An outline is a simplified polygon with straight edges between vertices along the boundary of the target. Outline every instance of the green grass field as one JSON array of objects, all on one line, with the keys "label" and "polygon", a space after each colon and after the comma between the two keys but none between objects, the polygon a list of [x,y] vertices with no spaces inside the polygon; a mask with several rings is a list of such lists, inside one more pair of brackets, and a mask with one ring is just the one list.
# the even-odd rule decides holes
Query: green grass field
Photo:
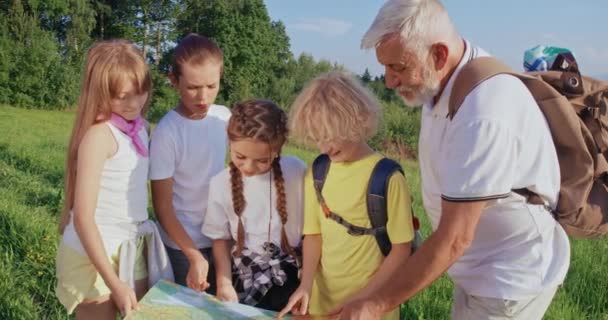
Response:
[{"label": "green grass field", "polygon": [[[59,237],[56,223],[62,200],[62,185],[65,151],[73,120],[73,114],[66,112],[37,111],[0,106],[0,294],[0,319],[67,319],[67,315],[54,296],[54,259]],[[558,293],[545,319],[565,320],[570,319],[608,319],[608,239],[572,241],[572,262],[565,285]],[[406,319],[448,319],[451,302],[452,283],[444,277],[402,307]],[[414,194],[415,210],[423,222],[423,234],[428,235],[430,230],[421,206],[420,181],[416,162],[405,162],[405,167],[409,184]],[[295,155],[310,163],[315,154],[301,148],[287,147],[284,153]]]}]

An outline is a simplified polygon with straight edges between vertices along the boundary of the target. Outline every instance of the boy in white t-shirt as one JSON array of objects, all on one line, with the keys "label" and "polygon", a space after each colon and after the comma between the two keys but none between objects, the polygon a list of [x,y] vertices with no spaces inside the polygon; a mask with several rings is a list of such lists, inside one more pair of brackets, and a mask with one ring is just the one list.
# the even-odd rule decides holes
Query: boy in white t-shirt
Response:
[{"label": "boy in white t-shirt", "polygon": [[211,266],[211,241],[200,232],[206,213],[208,188],[211,178],[223,169],[227,150],[226,126],[231,114],[226,107],[212,104],[218,94],[223,65],[223,57],[220,48],[210,40],[197,34],[190,34],[180,41],[174,52],[170,80],[180,95],[179,105],[164,116],[154,130],[151,144],[150,173],[154,209],[161,226],[161,231],[173,268],[176,282],[199,291],[206,290],[215,293],[214,271],[208,271]]}]

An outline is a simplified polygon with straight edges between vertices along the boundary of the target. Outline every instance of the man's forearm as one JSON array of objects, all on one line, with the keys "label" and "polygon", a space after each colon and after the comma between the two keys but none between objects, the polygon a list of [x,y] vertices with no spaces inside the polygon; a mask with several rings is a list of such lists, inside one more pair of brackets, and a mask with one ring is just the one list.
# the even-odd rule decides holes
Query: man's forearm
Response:
[{"label": "man's forearm", "polygon": [[387,311],[397,306],[428,286],[445,272],[465,251],[473,241],[476,229],[483,210],[487,203],[486,201],[455,202],[442,200],[442,217],[436,231],[428,238],[414,255],[407,260],[399,271],[401,276],[393,277],[383,285],[376,296],[371,298],[380,306]]},{"label": "man's forearm", "polygon": [[356,293],[356,296],[365,296],[369,294],[382,289],[384,284],[392,279],[396,275],[397,275],[410,255],[411,249],[410,242],[405,244],[393,244],[390,253],[384,260],[378,269],[373,275],[364,288],[360,292]]},{"label": "man's forearm", "polygon": [[408,258],[402,266],[377,289],[371,297],[386,311],[390,311],[412,297],[417,293],[428,286],[437,279],[461,256],[464,249],[456,244],[455,240],[448,238],[432,234],[424,243],[415,254]]}]

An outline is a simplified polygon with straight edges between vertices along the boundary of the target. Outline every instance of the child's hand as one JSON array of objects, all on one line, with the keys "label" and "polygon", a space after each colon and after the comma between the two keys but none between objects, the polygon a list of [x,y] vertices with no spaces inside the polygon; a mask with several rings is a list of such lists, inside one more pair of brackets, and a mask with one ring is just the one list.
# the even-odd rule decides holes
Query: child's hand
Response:
[{"label": "child's hand", "polygon": [[127,316],[131,310],[138,310],[138,304],[136,296],[135,291],[124,282],[119,280],[110,288],[111,292],[111,298],[115,304],[121,315],[123,317]]},{"label": "child's hand", "polygon": [[280,318],[289,312],[295,315],[303,315],[307,314],[310,297],[311,288],[305,287],[300,285],[296,291],[291,295],[286,306],[277,314],[277,318],[281,319]]},{"label": "child's hand", "polygon": [[208,262],[201,256],[200,258],[190,262],[189,270],[186,278],[186,282],[187,286],[194,290],[199,291],[204,291],[209,287],[209,283],[207,282],[207,278],[209,267]]},{"label": "child's hand", "polygon": [[231,302],[238,302],[238,296],[235,290],[231,284],[226,284],[219,286],[217,290],[217,298],[222,301]]}]

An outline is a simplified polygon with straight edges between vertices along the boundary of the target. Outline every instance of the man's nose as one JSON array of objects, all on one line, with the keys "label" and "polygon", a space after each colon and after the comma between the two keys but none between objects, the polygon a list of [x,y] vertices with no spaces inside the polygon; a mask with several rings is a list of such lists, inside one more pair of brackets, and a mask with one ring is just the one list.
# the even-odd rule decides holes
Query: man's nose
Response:
[{"label": "man's nose", "polygon": [[399,79],[392,71],[388,71],[388,69],[385,73],[385,84],[388,89],[392,89],[396,88],[399,84]]}]

